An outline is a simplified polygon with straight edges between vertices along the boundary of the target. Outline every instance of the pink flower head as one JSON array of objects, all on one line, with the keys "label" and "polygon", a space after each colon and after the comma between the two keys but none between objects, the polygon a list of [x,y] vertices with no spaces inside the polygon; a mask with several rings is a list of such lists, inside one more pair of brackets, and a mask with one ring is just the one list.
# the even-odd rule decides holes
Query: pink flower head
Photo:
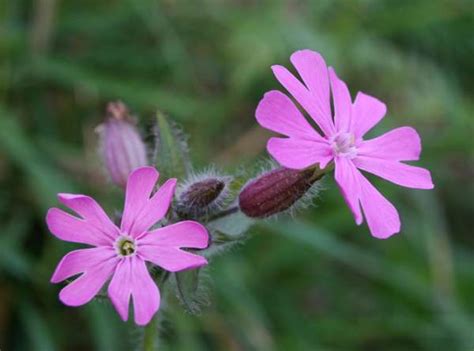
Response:
[{"label": "pink flower head", "polygon": [[[396,209],[362,174],[360,170],[369,172],[399,185],[412,188],[427,189],[433,188],[430,172],[425,169],[409,165],[400,161],[414,161],[419,159],[421,148],[420,137],[412,127],[400,127],[373,139],[364,140],[364,135],[376,125],[386,114],[386,105],[372,96],[359,92],[353,103],[347,85],[338,78],[333,68],[328,69],[324,60],[319,53],[309,50],[301,50],[292,54],[290,59],[301,77],[303,82],[298,79],[284,67],[277,65],[272,67],[273,72],[278,80],[309,115],[322,132],[322,135],[311,126],[289,97],[279,91],[269,91],[260,102],[256,111],[256,118],[260,125],[270,130],[287,136],[287,138],[273,137],[268,141],[267,150],[282,166],[294,169],[303,169],[318,164],[322,169],[333,160],[335,167],[335,178],[347,203],[353,214],[358,225],[363,221],[361,206],[371,232],[375,237],[386,238],[400,231],[400,219]],[[331,111],[330,96],[331,87],[334,110],[334,117]]]},{"label": "pink flower head", "polygon": [[59,200],[66,206],[77,213],[80,217],[75,217],[57,208],[49,209],[46,219],[50,231],[57,237],[62,240],[90,245],[95,247],[72,251],[63,257],[51,278],[51,282],[57,283],[80,274],[81,275],[61,290],[59,297],[64,304],[71,306],[80,306],[90,301],[99,291],[107,280],[112,277],[108,289],[108,294],[118,313],[125,322],[128,318],[130,296],[133,300],[135,321],[139,325],[146,325],[160,307],[160,293],[149,273],[145,262],[148,261],[168,271],[174,272],[199,267],[208,263],[205,258],[185,251],[180,248],[206,249],[208,242],[208,232],[202,225],[193,221],[184,221],[153,230],[149,229],[164,217],[168,210],[174,194],[176,179],[167,180],[151,197],[152,192],[160,174],[152,167],[141,167],[132,172],[127,181],[125,204],[120,228],[114,224],[95,200],[85,195],[59,194]]}]

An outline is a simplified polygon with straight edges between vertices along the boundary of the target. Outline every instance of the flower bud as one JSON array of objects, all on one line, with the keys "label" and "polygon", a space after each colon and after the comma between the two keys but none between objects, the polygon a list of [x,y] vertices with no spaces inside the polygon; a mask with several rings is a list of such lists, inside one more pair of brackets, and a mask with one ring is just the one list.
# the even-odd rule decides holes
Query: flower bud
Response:
[{"label": "flower bud", "polygon": [[111,178],[112,182],[122,187],[125,187],[128,176],[134,169],[147,165],[146,147],[136,127],[136,124],[130,115],[127,106],[121,102],[109,102],[106,111],[106,121],[97,129],[101,138],[102,156],[107,172]]},{"label": "flower bud", "polygon": [[314,169],[302,170],[295,170],[284,168],[279,168],[264,174],[248,183],[243,189],[239,195],[239,205],[242,212],[249,217],[254,218],[265,218],[284,211],[290,208],[308,192],[316,181],[322,177],[323,173],[319,173]]},{"label": "flower bud", "polygon": [[225,201],[228,193],[228,184],[232,178],[228,177],[210,176],[208,178],[203,175],[198,176],[194,176],[194,180],[188,181],[183,186],[178,189],[178,199],[176,207],[177,214],[182,218],[198,218],[210,213],[221,207]]}]

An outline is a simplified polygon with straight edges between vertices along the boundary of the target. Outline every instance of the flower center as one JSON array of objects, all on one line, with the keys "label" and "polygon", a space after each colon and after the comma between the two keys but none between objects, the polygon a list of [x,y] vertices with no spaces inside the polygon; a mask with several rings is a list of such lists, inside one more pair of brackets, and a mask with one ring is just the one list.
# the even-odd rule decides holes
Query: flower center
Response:
[{"label": "flower center", "polygon": [[342,132],[333,136],[330,140],[331,146],[335,155],[353,158],[357,155],[357,149],[355,145],[355,136],[351,133]]},{"label": "flower center", "polygon": [[121,256],[130,256],[136,253],[136,244],[133,238],[129,237],[130,236],[123,235],[118,238],[116,242],[116,247],[117,253]]}]

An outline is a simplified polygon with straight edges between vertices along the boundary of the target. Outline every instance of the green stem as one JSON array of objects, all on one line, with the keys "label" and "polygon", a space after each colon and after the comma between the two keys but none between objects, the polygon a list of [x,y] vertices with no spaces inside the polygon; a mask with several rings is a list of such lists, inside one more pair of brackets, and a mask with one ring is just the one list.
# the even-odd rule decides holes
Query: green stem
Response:
[{"label": "green stem", "polygon": [[144,335],[143,350],[146,351],[153,351],[157,350],[156,345],[157,347],[158,335],[158,316],[155,315],[148,325],[145,327],[144,331]]},{"label": "green stem", "polygon": [[315,181],[320,179],[326,174],[334,170],[334,162],[330,162],[324,169],[320,169],[318,166],[314,167],[314,172],[311,178],[311,181]]},{"label": "green stem", "polygon": [[239,211],[239,207],[237,206],[233,206],[235,207],[231,207],[216,214],[215,214],[208,219],[208,222],[215,221],[213,220],[219,219],[238,212]]}]

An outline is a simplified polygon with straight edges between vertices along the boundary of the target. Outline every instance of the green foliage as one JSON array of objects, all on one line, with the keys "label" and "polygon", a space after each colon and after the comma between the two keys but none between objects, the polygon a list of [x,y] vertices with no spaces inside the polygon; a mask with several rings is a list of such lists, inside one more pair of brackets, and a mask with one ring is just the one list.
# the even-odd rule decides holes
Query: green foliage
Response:
[{"label": "green foliage", "polygon": [[[416,0],[412,1],[374,0],[157,1],[153,0],[79,1],[4,1],[0,3],[0,271],[0,350],[130,350],[140,333],[126,331],[131,325],[122,323],[108,302],[99,301],[78,309],[62,306],[57,297],[60,286],[49,284],[49,278],[61,256],[77,245],[64,244],[48,233],[44,221],[46,209],[57,204],[55,197],[57,192],[80,192],[94,195],[112,215],[117,206],[117,190],[107,186],[96,151],[95,126],[102,122],[101,114],[107,101],[121,99],[146,122],[160,110],[172,119],[157,115],[162,134],[156,160],[160,168],[174,169],[161,177],[181,176],[191,168],[173,144],[176,130],[169,120],[176,120],[189,136],[190,151],[196,170],[213,162],[241,180],[249,177],[240,170],[263,157],[266,134],[256,132],[254,113],[259,100],[269,89],[281,89],[269,69],[275,62],[289,66],[289,55],[296,49],[309,48],[322,52],[355,94],[358,89],[385,100],[390,112],[374,133],[407,124],[416,127],[423,139],[422,165],[431,168],[437,188],[432,192],[406,190],[376,180],[377,187],[399,208],[403,224],[401,234],[384,242],[371,238],[365,225],[357,228],[333,181],[328,180],[317,207],[300,214],[298,219],[283,218],[256,226],[251,239],[212,259],[208,274],[213,281],[211,303],[199,316],[186,314],[173,299],[163,311],[161,350],[473,350],[474,239],[473,132],[473,14],[471,1]],[[225,223],[214,223],[222,233],[222,245],[230,234]],[[249,224],[235,218],[244,228]]]},{"label": "green foliage", "polygon": [[156,135],[156,143],[154,152],[156,160],[155,163],[157,168],[165,179],[172,177],[181,178],[181,179],[189,173],[191,166],[187,153],[187,144],[181,131],[176,128],[162,113],[158,112],[156,119],[155,131]]}]

